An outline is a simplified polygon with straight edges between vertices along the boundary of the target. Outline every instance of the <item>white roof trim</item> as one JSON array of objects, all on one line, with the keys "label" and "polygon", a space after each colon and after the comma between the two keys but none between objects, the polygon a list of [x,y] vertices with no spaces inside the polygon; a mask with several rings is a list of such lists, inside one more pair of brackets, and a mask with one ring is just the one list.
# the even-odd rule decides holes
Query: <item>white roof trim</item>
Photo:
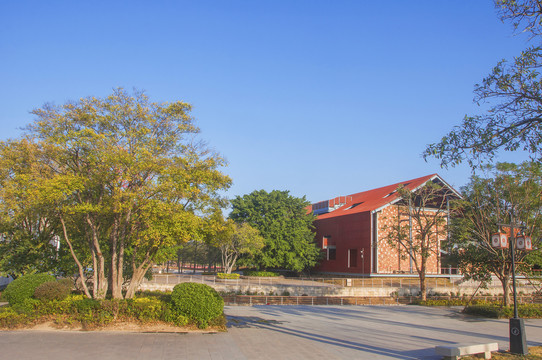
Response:
[{"label": "white roof trim", "polygon": [[[463,198],[461,194],[458,192],[445,181],[437,174],[436,174],[430,178],[414,189],[413,188],[412,192],[418,191],[417,190],[424,186],[427,182],[437,179],[443,183],[446,187],[452,191],[454,195],[458,196],[459,198]],[[376,209],[371,211],[371,215],[382,210],[387,207],[396,203],[403,199],[399,197],[392,201]]]}]

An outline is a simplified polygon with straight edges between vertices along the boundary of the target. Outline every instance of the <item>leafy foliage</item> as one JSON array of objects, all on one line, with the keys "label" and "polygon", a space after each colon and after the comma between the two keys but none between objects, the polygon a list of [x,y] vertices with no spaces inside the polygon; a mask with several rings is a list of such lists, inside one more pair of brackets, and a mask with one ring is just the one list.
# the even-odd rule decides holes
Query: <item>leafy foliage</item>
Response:
[{"label": "leafy foliage", "polygon": [[40,284],[35,290],[33,295],[35,299],[42,300],[49,300],[47,301],[56,300],[62,300],[66,298],[71,292],[71,283],[56,281],[50,281]]},{"label": "leafy foliage", "polygon": [[219,279],[239,279],[240,277],[240,275],[236,273],[217,273],[216,276]]},{"label": "leafy foliage", "polygon": [[32,298],[37,287],[46,282],[52,281],[56,281],[55,277],[51,275],[41,273],[43,274],[38,274],[26,275],[18,278],[11,282],[7,287],[3,293],[4,298],[8,301],[8,303],[12,306],[23,303],[26,299]]},{"label": "leafy foliage", "polygon": [[512,21],[514,29],[532,33],[531,39],[535,44],[524,51],[512,61],[502,60],[495,66],[490,74],[479,84],[475,85],[474,100],[477,104],[487,105],[488,110],[479,115],[465,117],[461,125],[455,127],[437,143],[429,144],[424,153],[424,158],[435,157],[440,160],[443,167],[454,166],[465,160],[474,168],[493,159],[499,150],[514,151],[521,149],[529,153],[533,159],[542,160],[542,79],[539,70],[542,65],[542,50],[540,43],[542,9],[538,0],[496,0],[495,4],[498,8],[503,21]]},{"label": "leafy foliage", "polygon": [[[114,299],[108,300],[90,299],[80,295],[71,295],[62,300],[41,301],[34,299],[30,299],[25,308],[4,307],[0,308],[0,329],[13,328],[32,325],[38,322],[52,320],[59,326],[82,326],[85,330],[104,326],[117,322],[136,322],[140,324],[150,324],[163,323],[177,326],[196,325],[202,326],[201,324],[178,312],[171,302],[171,295],[162,293],[158,294],[146,292],[131,299]],[[220,314],[205,323],[220,329],[225,329],[225,318]]]},{"label": "leafy foliage", "polygon": [[445,185],[430,180],[422,187],[413,191],[401,185],[397,190],[402,200],[398,202],[400,217],[392,223],[396,225],[383,226],[383,230],[387,233],[386,239],[391,246],[396,248],[411,260],[420,279],[420,289],[422,300],[426,300],[426,276],[428,259],[440,256],[440,249],[439,234],[445,234],[447,230],[447,201],[457,197],[452,190]]},{"label": "leafy foliage", "polygon": [[246,223],[236,223],[229,219],[224,221],[221,216],[213,219],[214,226],[209,227],[215,230],[209,234],[211,237],[210,244],[220,249],[222,265],[226,273],[230,274],[240,256],[251,257],[264,247],[264,240],[259,231]]},{"label": "leafy foliage", "polygon": [[247,223],[254,228],[259,230],[260,234],[265,240],[265,245],[263,249],[244,259],[244,264],[252,264],[265,268],[282,268],[300,272],[316,265],[321,255],[314,240],[313,225],[314,215],[307,213],[306,207],[310,204],[305,198],[299,198],[291,196],[288,191],[281,191],[275,190],[269,193],[263,189],[241,197],[237,196],[232,202],[232,211],[229,217],[237,223]]},{"label": "leafy foliage", "polygon": [[0,230],[4,241],[0,241],[0,275],[10,274],[17,277],[37,272],[72,273],[75,269],[71,262],[69,252],[64,247],[58,248],[55,245],[59,239],[55,232],[57,224],[49,212],[50,208],[39,202],[39,192],[35,185],[39,182],[40,174],[46,171],[40,164],[38,147],[30,141],[24,139],[20,141],[7,141],[0,144]]},{"label": "leafy foliage", "polygon": [[[491,235],[499,231],[499,224],[509,224],[513,214],[514,222],[525,227],[524,231],[532,237],[534,249],[539,248],[540,243],[542,220],[542,167],[536,163],[524,163],[520,165],[505,163],[500,163],[495,166],[485,167],[488,172],[487,177],[473,176],[469,184],[462,189],[464,199],[455,204],[459,216],[453,220],[451,253],[466,278],[487,283],[493,274],[501,281],[504,293],[504,304],[508,305],[511,271],[511,249],[494,249],[491,244]],[[518,272],[528,271],[530,266],[526,263],[528,252],[516,249],[515,256]],[[529,256],[534,257],[541,249],[536,249]],[[510,231],[507,227],[502,231]]]},{"label": "leafy foliage", "polygon": [[200,328],[204,328],[208,327],[210,321],[221,316],[223,312],[224,302],[221,296],[211,287],[205,284],[193,283],[182,283],[175,286],[171,295],[172,306],[174,310],[196,322]]},{"label": "leafy foliage", "polygon": [[[513,307],[509,306],[504,307],[500,305],[496,304],[479,304],[467,306],[464,310],[464,313],[474,315],[492,318],[513,318]],[[519,317],[524,318],[542,318],[542,304],[518,304],[518,313]]]},{"label": "leafy foliage", "polygon": [[[107,98],[90,97],[58,106],[46,105],[31,112],[38,119],[29,127],[26,139],[0,143],[0,158],[8,159],[0,164],[0,226],[2,221],[8,231],[6,254],[19,244],[29,249],[37,243],[45,250],[51,238],[62,240],[61,251],[69,251],[81,279],[85,279],[89,270],[93,280],[93,289],[83,288],[88,297],[104,298],[108,289],[114,298],[123,298],[122,285],[128,283],[126,297],[133,297],[137,288],[153,262],[163,258],[168,249],[191,239],[205,223],[200,219],[212,209],[223,207],[226,202],[218,192],[230,186],[231,180],[218,169],[225,164],[223,159],[193,139],[199,131],[190,115],[191,105],[179,101],[171,103],[153,103],[142,93],[137,91],[132,95],[118,88]],[[11,260],[24,264],[24,258],[11,256]],[[42,260],[51,258],[51,253],[44,250]],[[36,267],[40,257],[31,260],[32,266]],[[25,221],[33,226],[23,227]]]},{"label": "leafy foliage", "polygon": [[243,273],[245,276],[258,277],[278,277],[279,275],[278,273],[270,271],[266,271],[248,270],[244,270]]}]

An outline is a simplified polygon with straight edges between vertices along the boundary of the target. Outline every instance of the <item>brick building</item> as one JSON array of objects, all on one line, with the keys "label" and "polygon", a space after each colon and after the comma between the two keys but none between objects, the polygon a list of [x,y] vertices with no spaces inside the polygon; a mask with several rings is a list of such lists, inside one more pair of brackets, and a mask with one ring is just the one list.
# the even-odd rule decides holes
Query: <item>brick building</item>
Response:
[{"label": "brick building", "polygon": [[452,188],[437,173],[375,189],[312,204],[310,208],[318,217],[314,223],[316,230],[316,241],[324,253],[324,259],[315,270],[329,273],[366,275],[412,273],[416,272],[407,250],[399,245],[390,234],[390,227],[399,224],[404,224],[408,229],[412,228],[414,233],[410,232],[409,241],[416,242],[416,225],[409,226],[412,222],[412,208],[398,195],[397,190],[401,185],[417,194],[429,181],[441,186],[441,200],[438,207],[427,204],[416,209],[441,217],[441,223],[435,225],[430,239],[436,244],[434,251],[427,260],[427,274],[441,274],[440,243],[447,239],[446,226],[448,219],[447,203],[452,198],[460,197],[459,193]]}]

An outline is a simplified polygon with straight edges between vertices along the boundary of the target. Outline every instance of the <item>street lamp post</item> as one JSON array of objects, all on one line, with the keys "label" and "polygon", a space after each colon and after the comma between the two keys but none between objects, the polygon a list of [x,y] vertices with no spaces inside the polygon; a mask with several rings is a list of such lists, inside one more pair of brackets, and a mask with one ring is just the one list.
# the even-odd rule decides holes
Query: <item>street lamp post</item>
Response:
[{"label": "street lamp post", "polygon": [[510,244],[511,258],[512,274],[514,317],[509,320],[509,328],[510,350],[511,353],[520,354],[524,355],[528,354],[528,349],[526,341],[526,337],[524,324],[524,320],[518,316],[516,283],[515,266],[515,237],[514,233],[515,227],[521,228],[523,226],[514,226],[514,209],[513,206],[510,216],[510,224],[496,224],[501,227],[510,227],[510,241],[507,242]]}]

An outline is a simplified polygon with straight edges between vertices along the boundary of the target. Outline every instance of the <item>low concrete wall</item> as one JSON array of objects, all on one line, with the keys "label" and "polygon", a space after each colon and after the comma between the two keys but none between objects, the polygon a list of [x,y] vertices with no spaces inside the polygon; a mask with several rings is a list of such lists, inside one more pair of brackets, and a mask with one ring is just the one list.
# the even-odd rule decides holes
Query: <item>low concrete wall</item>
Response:
[{"label": "low concrete wall", "polygon": [[[216,283],[209,285],[220,292],[265,295],[273,294],[278,295],[288,294],[292,296],[308,296],[371,297],[408,296],[416,296],[420,291],[418,286],[401,287],[351,287],[329,286],[305,286],[283,285],[278,284],[272,285],[241,285]],[[458,286],[454,288],[446,287],[428,287],[428,292],[433,294],[450,295],[472,295],[476,291],[477,287],[465,286]],[[140,290],[150,290],[171,291],[175,284],[164,284],[144,283],[140,286]],[[478,290],[478,295],[502,295],[502,289],[497,287]],[[533,287],[517,287],[518,293],[530,294],[536,291]]]}]

